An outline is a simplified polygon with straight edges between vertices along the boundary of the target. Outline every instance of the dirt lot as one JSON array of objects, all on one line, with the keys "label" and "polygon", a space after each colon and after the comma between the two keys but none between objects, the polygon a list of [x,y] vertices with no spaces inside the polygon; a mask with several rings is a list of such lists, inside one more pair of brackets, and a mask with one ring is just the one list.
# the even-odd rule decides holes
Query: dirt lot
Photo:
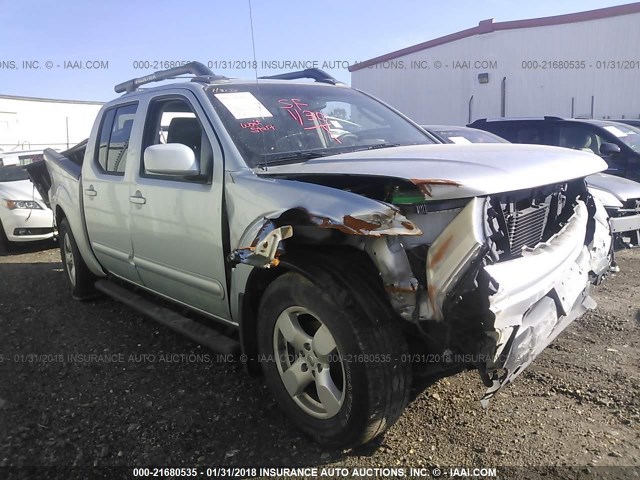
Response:
[{"label": "dirt lot", "polygon": [[498,396],[486,412],[477,401],[484,390],[475,371],[442,380],[416,398],[396,424],[377,445],[345,452],[323,450],[298,433],[279,411],[260,379],[247,378],[237,363],[216,360],[215,355],[106,298],[82,304],[70,298],[57,249],[47,248],[0,255],[0,466],[15,465],[225,465],[396,466],[442,465],[453,466],[552,465],[640,465],[640,251],[626,251],[619,255],[620,271],[594,292],[600,306],[577,321],[555,341],[513,385]]}]

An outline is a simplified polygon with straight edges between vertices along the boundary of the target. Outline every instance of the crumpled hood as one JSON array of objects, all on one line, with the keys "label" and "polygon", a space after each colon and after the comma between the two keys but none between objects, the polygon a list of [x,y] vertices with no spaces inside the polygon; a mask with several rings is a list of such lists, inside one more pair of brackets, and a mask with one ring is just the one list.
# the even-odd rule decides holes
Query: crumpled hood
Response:
[{"label": "crumpled hood", "polygon": [[623,203],[630,199],[640,199],[640,183],[624,178],[612,175],[601,173],[600,173],[587,177],[587,182],[589,186],[606,192],[612,194]]},{"label": "crumpled hood", "polygon": [[0,182],[0,198],[15,200],[31,200],[34,198],[39,201],[43,200],[31,181],[27,179],[28,180],[23,180],[4,182]]},{"label": "crumpled hood", "polygon": [[322,175],[352,175],[394,177],[412,181],[417,184],[428,184],[430,198],[437,200],[478,196],[524,189],[561,182],[594,174],[607,168],[606,162],[594,154],[557,147],[533,145],[498,144],[449,145],[433,144],[385,148],[323,157],[301,163],[267,167],[267,172],[255,171],[261,175],[289,178]]}]

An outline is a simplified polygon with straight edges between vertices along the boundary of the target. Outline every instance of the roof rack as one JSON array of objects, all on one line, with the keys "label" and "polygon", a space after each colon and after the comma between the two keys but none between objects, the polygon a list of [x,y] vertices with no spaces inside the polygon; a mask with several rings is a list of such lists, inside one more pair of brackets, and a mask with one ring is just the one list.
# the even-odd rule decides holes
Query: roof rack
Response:
[{"label": "roof rack", "polygon": [[216,79],[221,79],[226,77],[216,75],[207,67],[201,63],[194,61],[181,66],[155,72],[149,75],[142,77],[135,78],[119,84],[114,87],[115,93],[129,93],[135,91],[140,86],[145,84],[174,78],[180,75],[191,74],[200,77],[204,77],[209,81]]},{"label": "roof rack", "polygon": [[560,121],[565,119],[557,116],[542,116],[540,117],[500,117],[484,118],[480,118],[473,121],[470,125],[474,123],[484,123],[500,121],[532,121],[536,120],[555,121]]},{"label": "roof rack", "polygon": [[268,76],[258,77],[261,79],[270,79],[291,80],[307,78],[315,80],[316,82],[327,83],[335,85],[342,83],[321,69],[315,68],[311,68],[303,70]]}]

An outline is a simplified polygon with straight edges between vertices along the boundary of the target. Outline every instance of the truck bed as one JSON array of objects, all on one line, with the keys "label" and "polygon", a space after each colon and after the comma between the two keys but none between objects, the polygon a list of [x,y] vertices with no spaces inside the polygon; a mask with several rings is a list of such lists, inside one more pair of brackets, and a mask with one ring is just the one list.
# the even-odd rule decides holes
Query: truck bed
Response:
[{"label": "truck bed", "polygon": [[54,166],[58,166],[65,174],[77,180],[80,178],[82,165],[87,144],[87,140],[85,140],[65,151],[59,153],[52,149],[45,149],[44,154],[46,161],[33,163],[25,167],[28,172],[31,179],[46,205],[51,207],[50,203],[49,192],[52,186],[51,173],[48,166],[48,162],[51,162]]}]

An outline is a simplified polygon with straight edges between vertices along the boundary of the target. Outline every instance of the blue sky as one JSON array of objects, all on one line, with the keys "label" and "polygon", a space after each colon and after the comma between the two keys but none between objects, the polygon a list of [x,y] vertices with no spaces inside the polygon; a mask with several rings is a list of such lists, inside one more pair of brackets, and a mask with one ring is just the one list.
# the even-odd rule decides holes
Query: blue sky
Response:
[{"label": "blue sky", "polygon": [[[153,71],[153,61],[199,60],[204,63],[225,61],[240,62],[253,60],[248,0],[218,1],[113,0],[108,2],[67,0],[61,2],[38,0],[0,0],[0,94],[87,100],[108,100],[114,97],[113,86],[122,81]],[[337,61],[350,64],[477,25],[480,20],[491,18],[502,21],[548,16],[600,8],[629,2],[622,0],[538,0],[526,3],[509,0],[459,0],[453,3],[413,0],[326,0],[314,3],[289,0],[252,0],[256,55],[259,65],[268,60]],[[66,60],[83,62],[88,60],[108,61],[108,68],[93,70],[64,68]],[[253,77],[256,73],[249,69],[229,69],[213,68],[214,72],[235,77]],[[350,74],[345,68],[329,70],[337,79],[350,83]],[[23,68],[23,61],[37,61],[40,69],[28,70]],[[151,69],[134,69],[134,62],[150,61]],[[281,73],[277,70],[258,69],[258,75]]]}]

